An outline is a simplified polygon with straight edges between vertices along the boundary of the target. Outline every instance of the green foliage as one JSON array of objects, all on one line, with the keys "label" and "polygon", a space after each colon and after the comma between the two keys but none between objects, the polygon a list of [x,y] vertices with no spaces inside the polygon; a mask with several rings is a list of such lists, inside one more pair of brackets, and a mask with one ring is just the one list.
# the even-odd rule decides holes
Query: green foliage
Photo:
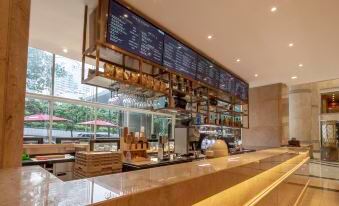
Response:
[{"label": "green foliage", "polygon": [[[28,60],[27,71],[26,86],[29,91],[40,93],[47,90],[47,91],[51,91],[52,72],[53,62],[53,55],[45,51],[30,47],[28,51]],[[55,65],[56,67],[55,73],[57,77],[63,77],[67,75],[64,65]]]},{"label": "green foliage", "polygon": [[158,135],[167,135],[168,133],[168,120],[165,118],[154,117],[153,121],[154,133]]},{"label": "green foliage", "polygon": [[[82,125],[77,124],[86,121],[94,120],[95,114],[94,109],[86,106],[64,103],[54,103],[54,116],[61,117],[66,119],[69,121],[59,122],[53,122],[52,128],[62,130],[71,131],[72,136],[74,131],[82,131],[84,132],[89,130],[91,126]],[[47,101],[38,100],[34,99],[26,99],[26,103],[25,116],[30,115],[42,113],[47,115],[49,112],[49,106]],[[97,119],[105,120],[114,124],[118,124],[120,112],[116,111],[112,111],[107,109],[97,109]],[[49,122],[47,121],[45,122],[26,122],[25,125],[26,127],[37,128],[48,128]],[[114,133],[119,131],[115,128],[97,127],[97,132],[107,132]]]},{"label": "green foliage", "polygon": [[28,53],[28,60],[27,75],[26,84],[28,89],[34,91],[42,92],[44,90],[48,88],[50,88],[51,82],[51,73],[53,58],[52,54],[33,48],[29,48]]},{"label": "green foliage", "polygon": [[26,99],[25,109],[25,113],[26,117],[27,115],[40,114],[38,113],[48,114],[49,108],[48,102],[46,101],[41,101],[33,99]]}]

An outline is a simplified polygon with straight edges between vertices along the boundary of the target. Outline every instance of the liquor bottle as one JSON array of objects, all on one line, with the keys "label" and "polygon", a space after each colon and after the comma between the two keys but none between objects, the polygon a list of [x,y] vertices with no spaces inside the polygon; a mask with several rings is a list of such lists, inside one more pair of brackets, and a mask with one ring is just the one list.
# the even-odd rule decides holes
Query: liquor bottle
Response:
[{"label": "liquor bottle", "polygon": [[200,125],[201,123],[201,117],[200,113],[197,113],[196,122],[197,125]]},{"label": "liquor bottle", "polygon": [[166,97],[165,100],[164,107],[167,108],[168,108],[169,104],[168,103],[168,99]]},{"label": "liquor bottle", "polygon": [[186,86],[186,92],[190,95],[192,95],[191,92],[189,79],[188,81],[187,79],[185,84]]},{"label": "liquor bottle", "polygon": [[178,84],[176,76],[173,74],[172,79],[172,87],[174,90],[178,90]]},{"label": "liquor bottle", "polygon": [[181,76],[180,81],[181,87],[180,92],[181,90],[184,94],[186,91],[186,82]]},{"label": "liquor bottle", "polygon": [[204,124],[208,124],[208,117],[207,115],[204,119]]},{"label": "liquor bottle", "polygon": [[177,85],[177,90],[182,91],[182,87],[183,85],[182,84],[181,79],[178,75],[176,79]]}]

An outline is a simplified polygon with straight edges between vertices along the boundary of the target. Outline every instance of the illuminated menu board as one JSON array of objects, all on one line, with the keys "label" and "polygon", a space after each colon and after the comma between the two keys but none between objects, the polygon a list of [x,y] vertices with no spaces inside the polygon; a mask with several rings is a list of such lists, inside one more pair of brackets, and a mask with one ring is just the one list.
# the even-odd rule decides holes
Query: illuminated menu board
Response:
[{"label": "illuminated menu board", "polygon": [[240,99],[245,101],[248,100],[248,92],[249,88],[248,84],[238,79],[236,79],[235,82],[235,95],[239,97]]},{"label": "illuminated menu board", "polygon": [[164,42],[164,46],[163,65],[168,68],[188,76],[192,78],[195,78],[196,70],[196,62],[197,54],[192,50],[181,43],[170,36],[169,35],[165,35]]},{"label": "illuminated menu board", "polygon": [[106,40],[109,43],[134,54],[140,56],[153,62],[159,64],[185,76],[203,82],[210,86],[237,96],[243,100],[248,100],[248,84],[236,78],[228,72],[216,66],[210,61],[179,41],[162,31],[141,17],[132,12],[114,0],[110,0],[109,3]]},{"label": "illuminated menu board", "polygon": [[220,72],[219,89],[221,89],[221,90],[229,93],[232,94],[234,93],[234,83],[235,81],[233,75],[226,71],[222,69],[220,69]]},{"label": "illuminated menu board", "polygon": [[213,87],[218,88],[219,86],[219,68],[218,68],[211,62],[205,58],[199,55],[198,54],[197,60],[197,64],[196,79],[201,81]]},{"label": "illuminated menu board", "polygon": [[111,0],[109,7],[107,29],[107,42],[108,42],[121,48],[134,54],[141,56],[158,64],[162,64],[163,45],[164,33],[160,30],[142,18],[136,15],[113,0]]}]

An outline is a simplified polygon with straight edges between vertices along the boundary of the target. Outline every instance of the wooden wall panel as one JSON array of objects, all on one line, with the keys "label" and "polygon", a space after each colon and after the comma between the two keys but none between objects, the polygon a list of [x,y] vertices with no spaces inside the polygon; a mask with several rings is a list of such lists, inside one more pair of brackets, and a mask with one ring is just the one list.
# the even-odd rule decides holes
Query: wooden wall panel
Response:
[{"label": "wooden wall panel", "polygon": [[21,165],[23,126],[25,91],[26,74],[29,31],[30,0],[0,0],[0,12],[1,16],[0,21],[0,168],[17,167]]}]

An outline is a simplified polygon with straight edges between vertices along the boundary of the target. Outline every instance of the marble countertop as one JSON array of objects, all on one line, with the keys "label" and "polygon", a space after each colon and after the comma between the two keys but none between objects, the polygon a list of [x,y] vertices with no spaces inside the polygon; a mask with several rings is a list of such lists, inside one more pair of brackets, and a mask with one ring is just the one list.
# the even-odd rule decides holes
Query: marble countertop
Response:
[{"label": "marble countertop", "polygon": [[85,179],[63,182],[42,168],[37,166],[31,166],[12,169],[4,169],[0,170],[0,187],[1,191],[0,200],[0,205],[87,205],[101,202],[106,200],[134,194],[179,182],[191,179],[254,162],[267,158],[283,154],[290,152],[288,148],[277,148],[219,158],[202,160],[180,164],[116,174],[108,175]]}]

